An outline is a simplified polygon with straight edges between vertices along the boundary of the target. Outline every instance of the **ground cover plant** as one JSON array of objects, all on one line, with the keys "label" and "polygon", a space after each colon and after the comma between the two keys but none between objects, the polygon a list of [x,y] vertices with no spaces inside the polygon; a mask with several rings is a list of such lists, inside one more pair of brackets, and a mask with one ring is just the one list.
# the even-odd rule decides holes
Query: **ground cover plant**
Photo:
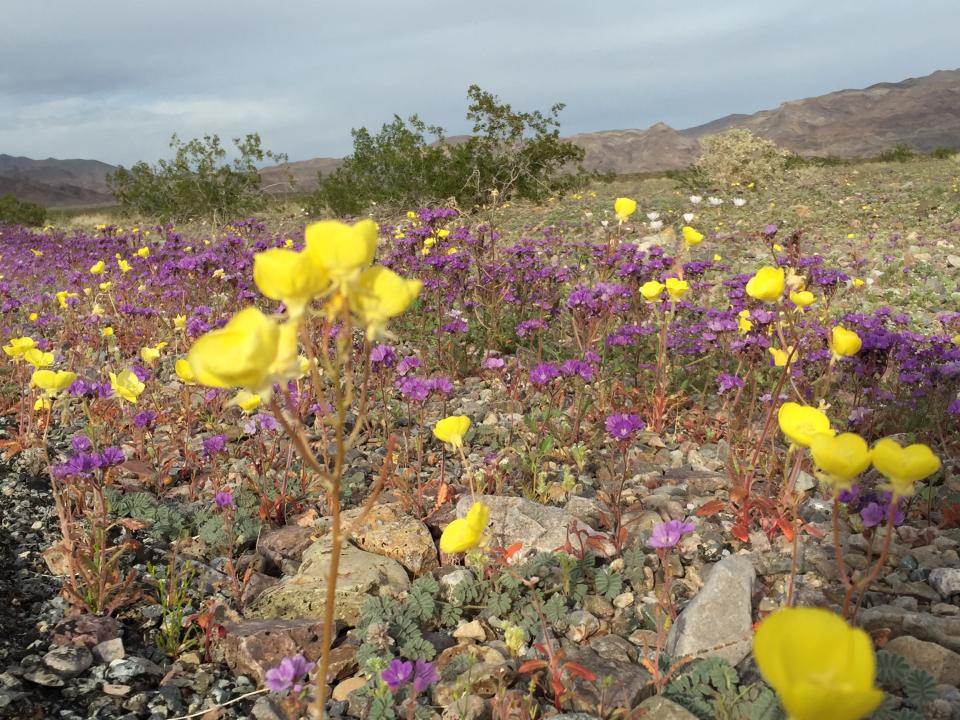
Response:
[{"label": "ground cover plant", "polygon": [[949,717],[958,711],[956,599],[960,589],[960,432],[959,166],[949,158],[804,169],[761,187],[739,181],[690,193],[668,178],[597,185],[536,207],[493,198],[474,213],[433,205],[390,217],[275,225],[252,217],[218,228],[157,224],[2,229],[3,546],[12,558],[0,571],[9,635],[0,645],[0,712],[30,718],[53,708],[63,717],[538,717],[574,711],[601,717],[806,718]]}]

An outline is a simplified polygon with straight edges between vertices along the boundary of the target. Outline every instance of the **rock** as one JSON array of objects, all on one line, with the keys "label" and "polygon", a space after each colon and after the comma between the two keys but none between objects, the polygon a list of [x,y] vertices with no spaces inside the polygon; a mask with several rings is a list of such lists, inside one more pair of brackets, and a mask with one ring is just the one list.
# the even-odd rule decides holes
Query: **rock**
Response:
[{"label": "rock", "polygon": [[946,258],[947,265],[953,268],[960,268],[960,256],[953,254],[948,254]]},{"label": "rock", "polygon": [[486,720],[490,715],[490,706],[488,701],[474,694],[469,694],[456,699],[444,709],[442,716],[442,720]]},{"label": "rock", "polygon": [[468,687],[471,693],[483,698],[492,698],[504,687],[508,686],[514,678],[514,672],[512,667],[502,659],[492,661],[484,661],[478,662],[463,672],[453,681],[441,681],[432,686],[432,698],[435,705],[447,707],[463,695]]},{"label": "rock", "polygon": [[51,642],[56,645],[81,645],[91,648],[104,641],[119,637],[120,633],[120,627],[118,621],[112,617],[85,614],[63,620],[54,627],[51,636]]},{"label": "rock", "polygon": [[589,648],[595,651],[598,655],[607,660],[629,664],[636,661],[637,653],[633,645],[623,638],[617,635],[602,635],[592,637],[588,644]]},{"label": "rock", "polygon": [[752,636],[752,590],[756,575],[753,565],[747,558],[733,555],[723,559],[712,568],[702,589],[679,615],[669,632],[666,647],[671,658],[717,656],[736,666],[750,651]]},{"label": "rock", "polygon": [[945,600],[954,595],[960,594],[960,568],[936,568],[930,571],[928,582],[940,595]]},{"label": "rock", "polygon": [[256,720],[287,720],[288,716],[286,712],[278,705],[274,699],[268,696],[260,696],[254,704],[251,710],[252,717]]},{"label": "rock", "polygon": [[624,609],[633,605],[635,601],[634,593],[628,591],[618,595],[613,599],[612,604],[619,609]]},{"label": "rock", "polygon": [[253,603],[266,589],[280,583],[279,579],[254,570],[250,575],[243,587],[241,598],[241,603],[244,607]]},{"label": "rock", "polygon": [[911,636],[905,635],[893,639],[884,646],[884,650],[895,653],[903,657],[911,666],[918,667],[926,671],[939,683],[955,686],[960,686],[960,654],[954,652],[935,643],[923,641]]},{"label": "rock", "polygon": [[93,654],[84,646],[61,646],[47,653],[43,658],[43,662],[46,667],[61,677],[69,679],[80,675],[90,667],[93,661]]},{"label": "rock", "polygon": [[661,695],[649,698],[636,707],[631,714],[631,720],[641,720],[645,718],[652,720],[696,720],[697,717],[681,706]]},{"label": "rock", "polygon": [[594,526],[599,524],[602,511],[601,505],[594,499],[574,495],[568,499],[564,507],[565,512],[579,520],[589,525]]},{"label": "rock", "polygon": [[98,662],[108,664],[114,660],[120,659],[125,656],[125,651],[123,643],[120,638],[112,638],[114,639],[104,641],[94,646],[92,651]]},{"label": "rock", "polygon": [[[508,547],[515,543],[520,543],[522,549],[513,556],[514,563],[538,551],[551,552],[563,547],[569,541],[576,546],[579,542],[574,534],[568,534],[568,528],[594,535],[598,534],[588,525],[560,508],[543,505],[520,497],[485,495],[476,499],[490,507],[490,522],[488,526],[488,534],[493,545]],[[456,506],[457,517],[465,517],[474,500],[469,496],[463,496]]]},{"label": "rock", "polygon": [[[572,701],[573,709],[582,712],[591,712],[601,705],[608,710],[620,709],[627,711],[654,692],[649,673],[641,665],[627,664],[602,657],[593,649],[582,647],[567,655],[566,660],[578,663],[596,676],[596,682],[590,682],[578,677],[572,678],[568,686],[574,690]],[[611,678],[612,682],[607,688],[602,689],[604,678]]]},{"label": "rock", "polygon": [[102,691],[106,694],[115,697],[124,697],[129,694],[132,686],[120,684],[106,683],[102,687]]},{"label": "rock", "polygon": [[367,680],[365,676],[355,676],[342,681],[335,686],[331,694],[331,699],[336,702],[347,701],[350,694],[360,689],[366,684]]},{"label": "rock", "polygon": [[[266,619],[272,618],[295,619],[320,617],[324,611],[331,544],[328,536],[313,543],[303,554],[303,561],[298,573],[265,590],[245,612],[248,617]],[[398,593],[407,589],[410,584],[406,571],[397,561],[364,551],[346,542],[341,553],[335,605],[335,618],[349,625],[356,625],[359,620],[361,606],[368,596],[384,592]]]},{"label": "rock", "polygon": [[268,561],[278,568],[282,567],[284,559],[299,562],[302,554],[316,539],[314,529],[308,526],[286,525],[285,526],[267,531],[260,535],[257,541],[257,552],[264,556]]},{"label": "rock", "polygon": [[[416,576],[439,567],[437,549],[431,533],[424,523],[406,513],[400,503],[382,503],[372,507],[361,525],[352,532],[352,540],[365,551],[392,558],[397,561]],[[343,513],[345,525],[350,526],[362,512],[362,507]]]},{"label": "rock", "polygon": [[64,678],[52,671],[44,667],[39,667],[23,674],[23,678],[33,683],[46,687],[62,687],[66,684]]},{"label": "rock", "polygon": [[112,661],[108,666],[107,676],[112,680],[120,684],[128,684],[136,678],[147,674],[159,677],[164,674],[163,670],[154,663],[147,659],[135,656],[131,656]]},{"label": "rock", "polygon": [[580,643],[597,632],[600,628],[600,624],[598,618],[589,612],[582,610],[575,610],[570,613],[567,618],[568,627],[566,633],[566,637],[573,642]]},{"label": "rock", "polygon": [[869,632],[886,632],[891,639],[905,635],[909,635],[921,640],[935,643],[960,654],[960,616],[942,617],[923,612],[912,613],[890,605],[878,605],[863,609],[859,615],[859,623]]},{"label": "rock", "polygon": [[[252,676],[258,684],[263,682],[267,670],[277,665],[283,657],[301,654],[309,661],[316,662],[321,654],[324,623],[320,620],[247,620],[225,623],[226,636],[217,643],[222,649],[224,660],[235,674]],[[339,624],[334,630],[333,637],[337,635]]]},{"label": "rock", "polygon": [[470,622],[460,621],[452,633],[452,637],[458,640],[468,640],[482,642],[486,640],[486,632],[480,620],[476,619]]},{"label": "rock", "polygon": [[461,567],[447,566],[441,570],[439,575],[438,580],[443,598],[448,602],[453,600],[456,588],[460,585],[466,583],[470,583],[474,581],[474,576],[471,570]]}]

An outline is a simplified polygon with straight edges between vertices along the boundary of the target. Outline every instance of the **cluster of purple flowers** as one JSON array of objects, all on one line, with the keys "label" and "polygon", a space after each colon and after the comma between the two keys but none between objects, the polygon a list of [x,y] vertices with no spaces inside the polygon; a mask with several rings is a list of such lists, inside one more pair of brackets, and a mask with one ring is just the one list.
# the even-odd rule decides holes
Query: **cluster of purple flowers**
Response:
[{"label": "cluster of purple flowers", "polygon": [[301,654],[289,657],[284,657],[276,667],[268,669],[265,674],[265,686],[270,691],[276,693],[291,691],[296,694],[303,691],[308,675],[315,668],[315,663],[308,662]]},{"label": "cluster of purple flowers", "polygon": [[637,433],[645,429],[646,425],[639,415],[627,413],[616,413],[608,416],[605,420],[605,429],[608,435],[615,440],[621,443],[625,443],[631,441]]},{"label": "cluster of purple flowers", "polygon": [[440,679],[433,663],[422,660],[416,660],[416,663],[395,658],[390,663],[387,668],[382,671],[381,678],[394,693],[409,683],[414,695],[418,695]]},{"label": "cluster of purple flowers", "polygon": [[[97,471],[101,471],[123,463],[126,459],[120,448],[108,447],[99,452],[80,451],[65,461],[51,467],[51,473],[57,478],[80,477],[90,477]],[[76,436],[71,443],[75,450],[78,446],[90,449],[89,439],[85,443],[80,439],[84,436]]]},{"label": "cluster of purple flowers", "polygon": [[423,378],[411,375],[397,380],[396,385],[403,397],[409,401],[423,403],[433,394],[444,398],[448,397],[453,390],[453,385],[448,378],[441,376],[430,378]]},{"label": "cluster of purple flowers", "polygon": [[892,493],[885,491],[864,490],[861,485],[855,485],[848,490],[841,491],[839,498],[841,502],[845,503],[849,514],[859,514],[864,528],[872,528],[886,523],[890,518],[890,514],[894,512],[893,521],[895,526],[901,525],[905,519],[905,515],[902,504],[902,498],[894,505],[892,501]]},{"label": "cluster of purple flowers", "polygon": [[694,532],[695,528],[693,524],[684,522],[680,520],[670,520],[670,521],[658,524],[653,527],[650,537],[647,542],[647,546],[657,549],[661,549],[672,548],[676,546],[684,535]]}]

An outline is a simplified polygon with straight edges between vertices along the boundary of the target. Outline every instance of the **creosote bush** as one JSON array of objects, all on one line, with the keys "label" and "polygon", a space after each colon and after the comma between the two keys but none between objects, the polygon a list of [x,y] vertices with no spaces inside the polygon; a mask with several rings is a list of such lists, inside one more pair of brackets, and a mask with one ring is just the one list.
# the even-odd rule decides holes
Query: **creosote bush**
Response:
[{"label": "creosote bush", "polygon": [[46,220],[47,211],[41,204],[20,200],[10,194],[0,197],[0,224],[31,226],[35,227],[43,225]]},{"label": "creosote bush", "polygon": [[701,140],[702,153],[693,166],[706,181],[717,187],[728,187],[735,185],[766,187],[782,176],[786,168],[790,154],[772,142],[758,137],[746,129],[735,129],[716,135],[709,136]]}]

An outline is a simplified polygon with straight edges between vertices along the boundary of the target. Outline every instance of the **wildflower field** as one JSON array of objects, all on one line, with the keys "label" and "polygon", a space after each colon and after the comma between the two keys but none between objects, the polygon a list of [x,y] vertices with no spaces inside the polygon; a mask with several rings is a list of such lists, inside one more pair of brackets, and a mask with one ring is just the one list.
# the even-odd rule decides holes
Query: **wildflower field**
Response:
[{"label": "wildflower field", "polygon": [[129,223],[0,229],[0,310],[2,314],[0,531],[0,716],[82,718],[362,717],[533,718],[576,712],[602,718],[899,718],[960,716],[960,431],[960,163],[928,160],[804,168],[776,190],[737,185],[696,196],[668,179],[620,180],[536,206],[497,201],[470,215],[443,206],[345,222],[277,213],[216,228]]}]

